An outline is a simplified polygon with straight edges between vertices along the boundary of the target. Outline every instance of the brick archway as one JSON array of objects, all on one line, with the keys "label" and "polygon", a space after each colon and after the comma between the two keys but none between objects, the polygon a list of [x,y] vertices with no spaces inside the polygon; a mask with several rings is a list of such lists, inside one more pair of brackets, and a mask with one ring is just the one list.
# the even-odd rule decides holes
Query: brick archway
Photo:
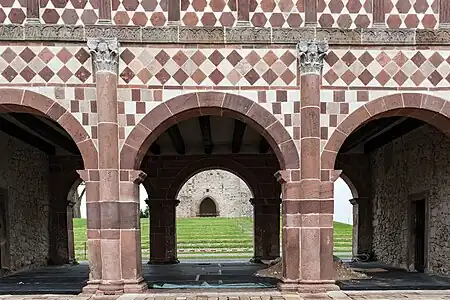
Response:
[{"label": "brick archway", "polygon": [[75,142],[81,154],[84,164],[85,169],[98,169],[98,152],[92,140],[77,119],[69,112],[55,101],[41,94],[30,91],[15,89],[0,89],[0,112],[21,112],[42,115],[47,117],[55,121],[65,129]]},{"label": "brick archway", "polygon": [[120,165],[121,169],[139,169],[144,156],[151,144],[166,130],[171,126],[184,120],[204,115],[224,116],[238,119],[248,124],[266,138],[276,155],[278,159],[281,169],[299,169],[299,157],[297,149],[292,138],[285,128],[272,114],[255,102],[242,96],[215,92],[199,92],[178,96],[159,105],[151,111],[136,125],[127,138],[121,150],[120,157]]},{"label": "brick archway", "polygon": [[414,93],[402,93],[381,97],[367,103],[356,110],[344,119],[341,123],[335,130],[327,142],[321,156],[321,166],[322,170],[331,170],[335,168],[335,162],[340,148],[348,136],[357,129],[363,126],[373,120],[385,117],[396,116],[410,117],[422,120],[442,131],[445,135],[450,136],[450,103],[442,98],[424,94]]},{"label": "brick archway", "polygon": [[166,199],[175,199],[177,195],[183,186],[190,178],[203,171],[215,169],[219,169],[231,172],[244,181],[252,192],[254,198],[262,198],[262,192],[255,174],[239,163],[230,159],[218,158],[212,158],[212,157],[193,162],[182,169],[175,177],[173,181],[172,181],[166,194]]}]

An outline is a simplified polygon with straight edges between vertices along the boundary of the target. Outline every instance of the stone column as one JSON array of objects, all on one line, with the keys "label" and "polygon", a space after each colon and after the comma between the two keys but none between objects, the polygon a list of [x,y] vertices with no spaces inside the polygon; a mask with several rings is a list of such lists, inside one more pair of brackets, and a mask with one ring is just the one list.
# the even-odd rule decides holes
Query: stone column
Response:
[{"label": "stone column", "polygon": [[141,292],[147,289],[147,285],[144,280],[142,270],[141,234],[140,229],[140,211],[139,184],[142,183],[146,176],[144,172],[137,170],[120,170],[120,215],[121,219],[120,223],[121,233],[121,263],[122,277],[124,280],[124,292],[129,293],[136,293]]},{"label": "stone column", "polygon": [[95,293],[99,286],[102,276],[102,264],[101,241],[101,226],[100,222],[101,216],[99,198],[99,170],[80,170],[77,171],[81,178],[85,183],[86,193],[85,191],[86,199],[87,225],[87,242],[89,266],[90,271],[89,275],[89,279],[86,286],[83,289],[83,293],[90,294]]},{"label": "stone column", "polygon": [[323,60],[328,50],[328,44],[324,41],[300,41],[297,46],[299,58],[301,93],[300,111],[301,115],[301,139],[300,143],[301,163],[301,170],[285,170],[278,173],[278,179],[282,183],[283,197],[283,256],[284,266],[282,283],[279,287],[283,290],[292,290],[304,292],[315,292],[335,288],[329,269],[325,272],[323,268],[324,263],[332,269],[333,230],[332,226],[333,200],[321,200],[320,130],[320,85]]},{"label": "stone column", "polygon": [[353,255],[365,253],[370,255],[372,252],[372,247],[373,229],[372,222],[373,218],[372,211],[372,203],[368,197],[362,197],[358,198],[350,199],[350,202],[353,206],[353,245],[352,249]]},{"label": "stone column", "polygon": [[272,260],[280,257],[280,199],[257,199],[253,198],[250,201],[254,208],[254,256],[251,261],[254,263],[262,263],[262,260]]},{"label": "stone column", "polygon": [[76,262],[75,250],[74,241],[73,218],[73,208],[75,204],[74,202],[68,200],[67,205],[67,219],[68,239],[68,261],[71,265],[72,264]]},{"label": "stone column", "polygon": [[174,264],[179,263],[177,256],[176,233],[176,208],[179,204],[179,200],[171,200],[151,199],[147,201],[149,207],[150,223],[150,257],[149,264]]},{"label": "stone column", "polygon": [[100,220],[101,230],[100,234],[101,242],[102,277],[98,292],[111,294],[123,292],[123,283],[121,271],[121,266],[119,262],[121,250],[120,235],[119,171],[119,152],[118,129],[117,100],[117,81],[119,44],[117,39],[93,39],[88,41],[88,45],[92,58],[95,75],[98,116],[99,192]]}]

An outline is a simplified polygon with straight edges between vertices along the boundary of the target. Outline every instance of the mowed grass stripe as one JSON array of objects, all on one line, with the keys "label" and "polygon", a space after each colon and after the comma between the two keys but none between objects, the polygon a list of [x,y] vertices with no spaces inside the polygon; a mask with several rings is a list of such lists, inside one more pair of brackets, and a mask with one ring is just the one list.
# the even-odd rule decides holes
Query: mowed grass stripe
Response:
[{"label": "mowed grass stripe", "polygon": [[[242,258],[250,258],[253,253],[253,222],[252,218],[181,218],[177,220],[177,245],[180,258],[211,259]],[[352,226],[336,222],[334,224],[334,252],[351,253],[352,249]],[[86,219],[74,219],[74,224],[75,246],[77,257],[80,261],[86,259],[84,255],[86,247]],[[148,255],[150,246],[149,235],[149,219],[145,218],[141,220],[141,242],[142,252],[145,253],[144,260]]]}]

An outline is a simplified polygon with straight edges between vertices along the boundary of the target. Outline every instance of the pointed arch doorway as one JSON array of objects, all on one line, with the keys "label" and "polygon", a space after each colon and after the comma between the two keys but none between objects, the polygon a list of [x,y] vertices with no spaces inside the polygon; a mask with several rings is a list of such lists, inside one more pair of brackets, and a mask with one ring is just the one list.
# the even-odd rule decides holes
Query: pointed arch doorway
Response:
[{"label": "pointed arch doorway", "polygon": [[214,200],[209,197],[205,197],[201,202],[199,208],[198,216],[201,217],[216,217],[219,215],[216,203],[215,204]]}]

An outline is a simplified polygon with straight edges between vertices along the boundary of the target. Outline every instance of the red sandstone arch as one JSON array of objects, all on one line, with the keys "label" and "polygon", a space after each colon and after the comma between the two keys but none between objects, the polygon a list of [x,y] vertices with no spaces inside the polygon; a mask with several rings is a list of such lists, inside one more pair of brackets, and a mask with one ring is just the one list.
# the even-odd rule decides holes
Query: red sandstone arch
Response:
[{"label": "red sandstone arch", "polygon": [[259,182],[254,173],[239,163],[231,159],[217,158],[210,157],[193,162],[182,169],[175,177],[173,181],[172,181],[166,194],[166,199],[175,199],[177,195],[183,186],[190,178],[203,171],[217,169],[228,171],[236,175],[244,181],[252,192],[254,198],[262,198],[262,193]]},{"label": "red sandstone arch", "polygon": [[369,102],[359,108],[349,115],[335,130],[327,142],[321,156],[321,169],[328,170],[334,169],[337,155],[346,138],[357,129],[371,121],[380,118],[392,116],[400,116],[416,118],[428,123],[433,126],[442,131],[445,135],[450,136],[450,103],[444,99],[430,95],[415,93],[402,93],[381,97],[375,100]]},{"label": "red sandstone arch", "polygon": [[82,156],[85,169],[98,169],[98,155],[97,150],[92,140],[77,119],[69,112],[55,101],[43,95],[31,91],[16,89],[0,89],[0,112],[22,112],[34,114],[39,114],[47,117],[55,121],[63,127],[70,135],[76,144]]},{"label": "red sandstone arch", "polygon": [[144,156],[151,144],[167,129],[178,122],[203,115],[225,116],[241,120],[247,123],[265,137],[277,156],[281,169],[299,169],[299,157],[297,149],[291,137],[282,124],[269,112],[255,102],[242,96],[215,92],[198,92],[178,96],[159,105],[147,114],[135,127],[127,138],[121,150],[120,157],[120,167],[123,169],[139,169]]}]

